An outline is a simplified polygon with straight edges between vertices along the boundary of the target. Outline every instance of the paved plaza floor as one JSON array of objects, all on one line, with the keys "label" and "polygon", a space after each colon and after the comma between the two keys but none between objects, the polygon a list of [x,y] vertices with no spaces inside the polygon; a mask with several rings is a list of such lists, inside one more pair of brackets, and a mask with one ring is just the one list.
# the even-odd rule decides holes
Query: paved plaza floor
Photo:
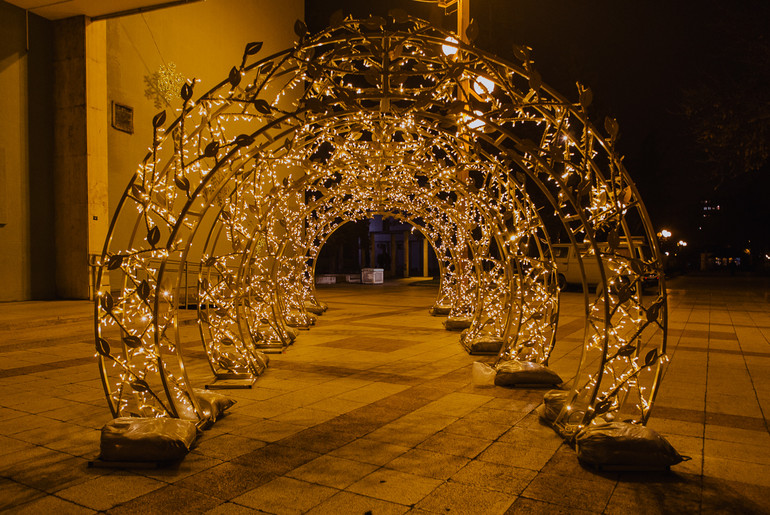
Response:
[{"label": "paved plaza floor", "polygon": [[[226,391],[238,401],[229,415],[204,432],[187,458],[175,467],[144,470],[89,468],[87,462],[98,454],[100,427],[110,419],[94,355],[92,305],[86,302],[29,302],[0,304],[0,509],[15,513],[250,513],[386,514],[391,513],[770,513],[770,436],[766,419],[770,410],[770,286],[767,279],[742,277],[682,277],[669,282],[669,365],[649,424],[692,460],[673,467],[669,473],[598,473],[579,466],[574,450],[537,418],[543,389],[478,388],[471,385],[471,365],[476,359],[461,348],[457,333],[444,331],[440,319],[426,314],[435,296],[434,288],[401,282],[382,285],[339,285],[318,290],[330,309],[283,354],[272,355],[269,368],[252,389]],[[563,315],[551,367],[568,378],[581,345],[580,293],[563,293]],[[202,385],[209,379],[201,350],[191,346],[186,358],[193,378]]]}]

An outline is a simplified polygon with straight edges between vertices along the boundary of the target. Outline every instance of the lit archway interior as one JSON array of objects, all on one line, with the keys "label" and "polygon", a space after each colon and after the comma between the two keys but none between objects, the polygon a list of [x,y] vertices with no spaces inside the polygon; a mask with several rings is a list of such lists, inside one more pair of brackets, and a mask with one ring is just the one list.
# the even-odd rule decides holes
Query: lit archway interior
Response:
[{"label": "lit archway interior", "polygon": [[[179,306],[196,304],[201,343],[216,375],[259,376],[267,364],[262,350],[287,345],[297,334],[291,327],[310,326],[321,307],[313,285],[314,262],[323,243],[342,224],[381,214],[404,220],[425,236],[437,255],[442,276],[436,306],[469,326],[460,339],[468,351],[490,342],[501,343],[500,357],[546,364],[556,340],[560,297],[552,245],[559,240],[580,247],[580,268],[599,267],[601,287],[584,294],[585,324],[582,360],[570,381],[571,395],[555,425],[569,435],[600,416],[617,415],[645,424],[666,360],[666,299],[662,280],[643,293],[643,279],[662,275],[654,232],[637,191],[614,150],[618,124],[608,119],[602,131],[587,121],[591,91],[579,86],[575,103],[543,84],[531,61],[528,48],[516,48],[518,63],[509,63],[466,44],[421,20],[398,14],[388,19],[344,20],[311,38],[298,21],[296,47],[260,59],[260,43],[251,43],[225,81],[203,95],[194,94],[194,82],[181,89],[182,105],[173,122],[160,112],[154,119],[155,136],[150,149],[120,201],[102,257],[96,313],[96,343],[106,395],[113,414],[204,418],[186,374],[179,333]],[[190,269],[196,271],[195,285],[186,284]]]}]

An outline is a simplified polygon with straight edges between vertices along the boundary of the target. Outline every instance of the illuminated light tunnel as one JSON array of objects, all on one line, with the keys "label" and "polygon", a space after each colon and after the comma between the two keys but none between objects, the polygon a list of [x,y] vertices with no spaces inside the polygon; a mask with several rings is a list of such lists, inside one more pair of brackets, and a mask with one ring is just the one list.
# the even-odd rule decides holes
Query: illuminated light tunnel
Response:
[{"label": "illuminated light tunnel", "polygon": [[[519,63],[510,63],[452,38],[452,34],[405,14],[388,18],[346,19],[311,37],[298,21],[296,47],[259,60],[260,43],[250,43],[226,80],[194,100],[194,82],[183,85],[178,118],[167,124],[165,111],[153,118],[154,141],[118,205],[100,263],[96,304],[96,345],[107,400],[114,416],[205,418],[186,373],[180,335],[180,308],[196,305],[201,344],[217,377],[258,377],[268,364],[263,351],[301,341],[292,327],[309,327],[321,307],[314,288],[314,263],[325,240],[343,224],[380,214],[404,220],[425,236],[438,258],[441,275],[436,306],[467,325],[460,338],[468,352],[498,346],[500,357],[546,364],[557,339],[560,292],[553,245],[561,240],[581,249],[577,256],[583,278],[584,338],[581,362],[570,381],[571,393],[554,426],[570,436],[599,416],[646,422],[665,364],[667,308],[659,253],[652,226],[637,191],[614,149],[619,127],[613,119],[605,120],[604,134],[588,120],[591,90],[578,85],[578,102],[570,102],[542,82],[525,47],[514,48]],[[597,266],[601,285],[589,293],[585,269]],[[186,284],[190,269],[197,273],[195,285]],[[653,277],[654,293],[643,289]]]}]

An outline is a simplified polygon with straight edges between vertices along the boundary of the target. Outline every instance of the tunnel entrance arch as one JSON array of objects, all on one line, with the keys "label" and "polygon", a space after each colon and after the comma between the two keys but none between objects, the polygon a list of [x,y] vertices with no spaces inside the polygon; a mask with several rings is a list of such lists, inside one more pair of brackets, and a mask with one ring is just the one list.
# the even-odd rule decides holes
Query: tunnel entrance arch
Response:
[{"label": "tunnel entrance arch", "polygon": [[[547,363],[558,324],[559,291],[552,249],[557,240],[586,246],[602,278],[596,295],[584,293],[584,345],[571,382],[572,393],[556,424],[570,435],[597,417],[618,414],[645,423],[666,361],[666,299],[655,235],[644,206],[614,147],[619,128],[608,118],[602,132],[588,120],[591,91],[579,86],[577,101],[570,101],[541,82],[526,48],[517,49],[518,63],[510,63],[454,39],[451,34],[413,17],[348,19],[312,37],[299,25],[296,47],[259,59],[260,43],[251,43],[223,82],[195,99],[193,82],[183,85],[180,115],[171,123],[164,111],[155,116],[153,144],[120,201],[101,260],[96,315],[96,344],[107,400],[114,415],[204,417],[187,376],[179,330],[179,308],[195,303],[201,341],[213,370],[258,376],[267,365],[259,347],[292,340],[291,322],[309,321],[308,308],[320,305],[313,289],[312,262],[325,235],[343,221],[378,212],[394,213],[419,226],[442,260],[442,295],[450,310],[471,320],[463,343],[471,346],[476,338],[500,338],[504,357]],[[193,294],[184,279],[192,267],[199,273]],[[652,277],[654,294],[645,294],[644,285]],[[636,250],[639,245],[651,250],[646,259]]]}]

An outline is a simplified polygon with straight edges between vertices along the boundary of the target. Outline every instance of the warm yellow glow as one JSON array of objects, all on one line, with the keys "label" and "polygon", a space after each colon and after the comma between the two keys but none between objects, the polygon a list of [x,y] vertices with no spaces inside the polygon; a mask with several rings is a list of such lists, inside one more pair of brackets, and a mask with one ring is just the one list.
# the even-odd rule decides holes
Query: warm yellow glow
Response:
[{"label": "warm yellow glow", "polygon": [[[598,406],[645,420],[657,387],[656,375],[665,361],[665,292],[659,284],[657,295],[642,295],[642,279],[661,273],[654,233],[630,234],[628,227],[648,218],[620,158],[588,121],[583,108],[544,86],[532,91],[529,68],[517,69],[469,46],[460,54],[456,38],[417,19],[411,29],[379,33],[353,20],[262,62],[248,55],[217,90],[185,104],[177,120],[158,121],[150,150],[123,199],[102,259],[97,311],[96,347],[114,415],[170,416],[196,413],[186,377],[177,322],[180,306],[197,306],[199,336],[213,373],[257,377],[267,365],[262,349],[283,350],[295,336],[292,327],[311,329],[319,306],[314,283],[315,262],[324,243],[342,224],[382,214],[409,224],[433,246],[441,275],[435,306],[445,307],[453,318],[466,318],[469,325],[460,338],[466,350],[491,339],[500,345],[500,357],[546,364],[553,348],[560,312],[555,235],[567,236],[583,265],[577,280],[586,283],[589,272],[603,270],[606,283],[586,293],[584,358],[573,373],[572,398],[559,422],[567,433],[590,421]],[[406,69],[417,70],[425,80],[407,80]],[[438,45],[450,59],[435,59]],[[409,42],[393,49],[393,41]]]},{"label": "warm yellow glow", "polygon": [[480,95],[489,94],[493,92],[495,88],[495,84],[492,80],[482,76],[480,76],[473,82],[473,88],[476,93]]},{"label": "warm yellow glow", "polygon": [[451,36],[447,36],[445,42],[442,46],[442,52],[447,56],[452,56],[458,53],[458,49],[457,44],[459,43],[458,40]]}]

